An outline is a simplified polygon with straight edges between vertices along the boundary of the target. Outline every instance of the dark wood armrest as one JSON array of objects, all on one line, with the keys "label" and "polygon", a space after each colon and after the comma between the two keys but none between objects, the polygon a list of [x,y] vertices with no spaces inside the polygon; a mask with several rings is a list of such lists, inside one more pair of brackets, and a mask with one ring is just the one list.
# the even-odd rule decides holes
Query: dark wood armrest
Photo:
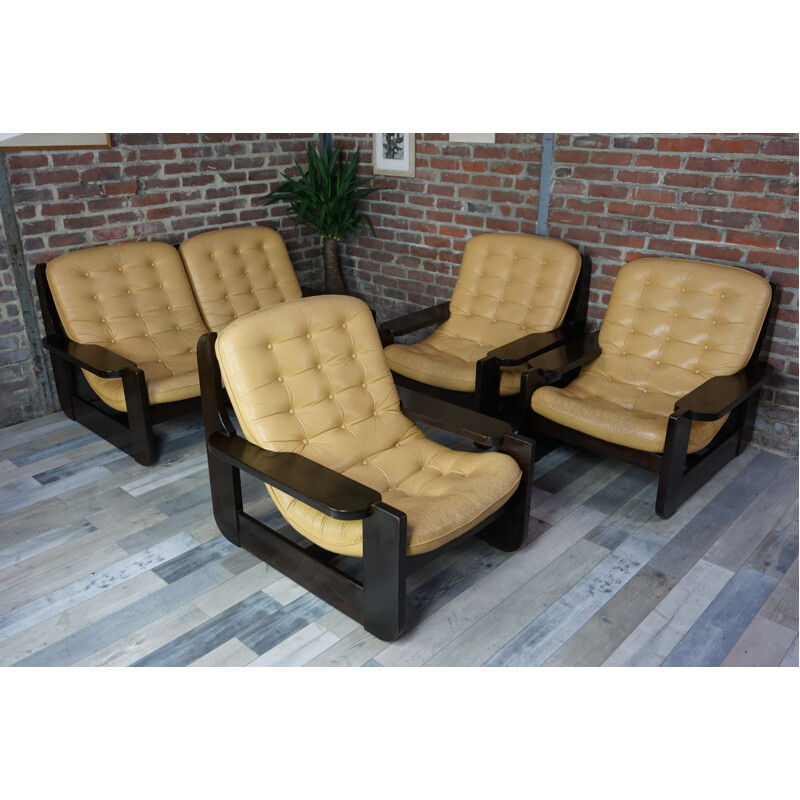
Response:
[{"label": "dark wood armrest", "polygon": [[769,379],[775,371],[772,365],[760,361],[747,365],[744,369],[733,375],[713,377],[677,401],[675,405],[675,413],[681,413],[693,420],[709,421],[719,419],[760,389]]},{"label": "dark wood armrest", "polygon": [[485,358],[497,359],[501,366],[515,366],[525,362],[535,356],[567,342],[585,335],[585,329],[581,326],[559,328],[552,331],[529,334],[514,341],[488,352]]},{"label": "dark wood armrest", "polygon": [[382,323],[379,328],[382,340],[391,340],[395,337],[409,333],[433,325],[439,324],[449,318],[450,313],[449,309],[450,303],[446,301],[437,305],[413,312]]},{"label": "dark wood armrest", "polygon": [[43,346],[53,355],[101,377],[121,377],[123,370],[138,371],[137,363],[97,345],[80,344],[57,336],[46,336],[43,340]]},{"label": "dark wood armrest", "polygon": [[569,372],[590,362],[599,356],[601,351],[597,341],[599,331],[594,331],[586,334],[582,337],[573,339],[530,360],[530,372],[538,372],[549,382],[553,382]]},{"label": "dark wood armrest", "polygon": [[370,515],[372,505],[381,501],[381,493],[332,470],[299,454],[267,451],[237,435],[228,436],[217,430],[208,436],[207,445],[214,456],[248,473],[281,491],[334,518],[346,520],[363,519]]},{"label": "dark wood armrest", "polygon": [[397,390],[401,400],[403,413],[413,420],[459,435],[476,443],[491,447],[500,445],[504,437],[512,432],[512,428],[508,423],[480,413],[415,391],[407,387],[398,386]]}]

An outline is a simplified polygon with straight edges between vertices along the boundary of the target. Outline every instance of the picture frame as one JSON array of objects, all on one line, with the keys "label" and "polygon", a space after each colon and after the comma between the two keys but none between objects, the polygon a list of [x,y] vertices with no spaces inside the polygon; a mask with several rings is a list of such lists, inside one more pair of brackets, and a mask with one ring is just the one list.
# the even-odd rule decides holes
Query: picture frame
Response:
[{"label": "picture frame", "polygon": [[0,150],[7,151],[38,150],[89,149],[106,149],[111,147],[111,136],[107,133],[0,133]]},{"label": "picture frame", "polygon": [[415,173],[415,133],[373,133],[373,174],[397,177],[413,177]]}]

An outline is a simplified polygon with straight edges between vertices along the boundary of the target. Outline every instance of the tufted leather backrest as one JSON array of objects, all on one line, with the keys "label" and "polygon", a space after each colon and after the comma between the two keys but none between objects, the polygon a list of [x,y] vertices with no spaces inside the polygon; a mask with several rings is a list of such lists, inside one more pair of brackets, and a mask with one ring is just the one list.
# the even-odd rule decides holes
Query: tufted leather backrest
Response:
[{"label": "tufted leather backrest", "polygon": [[302,295],[284,240],[278,231],[263,227],[249,227],[218,230],[191,237],[181,244],[179,248],[204,321],[210,330],[218,332],[234,319],[287,300],[299,299]]},{"label": "tufted leather backrest", "polygon": [[643,258],[628,263],[618,273],[599,336],[602,355],[583,371],[596,376],[679,397],[714,376],[733,374],[743,368],[752,354],[771,301],[771,289],[767,281],[746,270],[699,261],[665,258]]},{"label": "tufted leather backrest", "polygon": [[398,397],[370,310],[364,302],[351,296],[318,296],[280,304],[239,318],[226,327],[218,336],[216,350],[223,379],[246,439],[268,450],[298,452],[339,472],[422,432],[401,413]]},{"label": "tufted leather backrest", "polygon": [[554,330],[563,322],[580,271],[581,259],[578,250],[563,241],[542,237],[518,234],[490,233],[474,236],[465,246],[460,269],[450,305],[450,318],[438,329],[441,333],[491,346],[500,346],[530,333]]},{"label": "tufted leather backrest", "polygon": [[98,344],[137,363],[165,360],[195,351],[198,338],[208,331],[201,318],[180,257],[173,246],[150,241],[101,246],[69,253],[56,257],[47,265],[46,275],[60,318],[69,339],[82,344]]}]

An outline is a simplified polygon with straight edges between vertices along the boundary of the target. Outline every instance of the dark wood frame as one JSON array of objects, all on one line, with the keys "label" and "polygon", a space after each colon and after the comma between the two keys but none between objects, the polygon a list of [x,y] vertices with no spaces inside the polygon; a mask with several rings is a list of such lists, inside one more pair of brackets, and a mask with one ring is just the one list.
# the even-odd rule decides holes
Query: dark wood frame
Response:
[{"label": "dark wood frame", "polygon": [[[734,457],[743,451],[751,437],[760,391],[775,371],[771,365],[758,359],[767,331],[774,319],[778,287],[773,282],[771,303],[751,357],[743,369],[734,375],[714,377],[677,401],[669,418],[663,454],[646,452],[608,442],[554,422],[535,413],[530,405],[533,392],[544,385],[566,386],[578,375],[582,366],[594,360],[602,352],[598,342],[599,331],[595,331],[537,357],[523,376],[520,397],[520,432],[535,439],[538,458],[562,442],[634,464],[659,474],[655,511],[660,517],[668,518],[696,491]],[[709,444],[701,450],[691,454],[687,453],[692,420],[708,421],[720,419],[726,414],[730,415]]]},{"label": "dark wood frame", "polygon": [[[500,396],[501,367],[519,366],[537,355],[585,334],[591,266],[589,257],[581,254],[581,266],[574,290],[562,325],[554,331],[530,334],[491,351],[476,363],[475,392],[463,392],[444,389],[415,380],[393,371],[392,375],[397,385],[407,387],[427,395],[507,421],[516,429],[518,425],[517,413],[519,405],[517,395]],[[393,343],[396,337],[443,323],[450,316],[450,302],[448,301],[383,322],[378,328],[383,347]]]},{"label": "dark wood frame", "polygon": [[[474,533],[502,550],[513,551],[521,547],[528,533],[534,443],[528,439],[514,434],[506,423],[405,390],[400,390],[404,413],[412,419],[437,426],[514,457],[523,473],[519,488],[506,504],[477,526],[438,550],[417,556],[407,556],[406,514],[382,502],[380,493],[298,454],[266,451],[239,436],[230,420],[214,347],[217,333],[206,334],[199,339],[198,355],[213,511],[221,532],[231,542],[248,550],[317,596],[362,624],[367,631],[386,642],[396,639],[403,631],[406,623],[406,577],[439,554]],[[241,475],[243,471],[336,519],[363,520],[363,577],[360,581],[331,563],[337,555],[305,540],[304,546],[243,511]]]},{"label": "dark wood frame", "polygon": [[[43,339],[43,346],[50,354],[56,388],[61,407],[67,417],[78,422],[131,456],[139,463],[148,467],[158,459],[158,441],[152,428],[161,422],[201,410],[201,402],[199,397],[169,403],[150,405],[144,373],[135,363],[98,345],[78,344],[68,338],[59,317],[46,276],[46,263],[38,263],[35,269],[35,277],[46,335]],[[108,406],[93,392],[81,371],[83,369],[104,378],[122,378],[127,413],[120,412]]]}]

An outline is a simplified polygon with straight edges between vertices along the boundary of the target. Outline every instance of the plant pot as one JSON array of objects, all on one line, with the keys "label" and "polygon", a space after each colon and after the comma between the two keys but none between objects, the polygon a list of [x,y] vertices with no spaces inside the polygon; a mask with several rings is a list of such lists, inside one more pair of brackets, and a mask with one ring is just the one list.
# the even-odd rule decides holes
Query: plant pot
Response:
[{"label": "plant pot", "polygon": [[323,245],[324,277],[324,291],[328,294],[348,294],[339,268],[338,251],[338,241],[333,238],[323,238]]}]

